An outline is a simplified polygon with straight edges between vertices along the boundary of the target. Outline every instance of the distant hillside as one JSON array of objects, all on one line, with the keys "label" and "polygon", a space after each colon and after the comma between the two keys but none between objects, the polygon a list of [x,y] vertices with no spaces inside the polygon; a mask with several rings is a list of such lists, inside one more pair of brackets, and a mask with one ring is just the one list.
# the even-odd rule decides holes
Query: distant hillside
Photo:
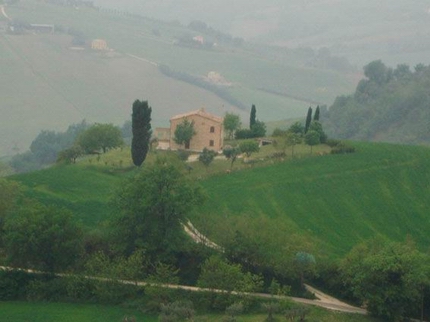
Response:
[{"label": "distant hillside", "polygon": [[380,61],[375,61],[364,67],[366,78],[360,81],[354,94],[338,97],[330,108],[324,120],[328,133],[335,138],[393,142],[415,144],[430,144],[430,66],[417,65],[412,72],[407,65],[400,65],[395,69],[388,68]]},{"label": "distant hillside", "polygon": [[[64,130],[69,124],[80,121],[84,118],[89,122],[111,122],[120,124],[130,117],[130,103],[136,99],[148,99],[153,108],[153,126],[166,125],[172,115],[205,106],[210,111],[220,115],[228,111],[238,113],[246,120],[248,111],[239,109],[235,104],[246,107],[256,104],[258,108],[258,118],[263,121],[278,120],[302,116],[311,102],[331,104],[336,96],[349,91],[355,87],[355,79],[349,70],[338,70],[320,63],[317,51],[296,52],[254,45],[237,43],[227,35],[219,35],[215,30],[192,28],[176,23],[165,23],[141,16],[120,11],[81,7],[56,5],[47,1],[21,0],[7,6],[6,11],[15,26],[14,32],[8,32],[0,26],[0,98],[0,109],[2,116],[0,123],[0,155],[10,154],[18,149],[22,153],[40,130]],[[189,82],[179,81],[161,74],[156,65],[162,65],[201,84],[211,71],[221,75],[230,86],[221,86],[225,98],[232,97],[229,101],[210,91]],[[51,34],[28,28],[29,24],[44,24],[55,25],[55,33]],[[109,51],[92,51],[91,44],[93,39],[104,39]],[[201,47],[192,39],[198,35],[204,43]]]},{"label": "distant hillside", "polygon": [[381,0],[377,1],[369,0],[288,0],[237,0],[233,2],[226,0],[201,0],[198,6],[193,0],[166,0],[161,2],[156,0],[143,1],[139,0],[95,0],[96,5],[119,8],[140,13],[150,17],[172,21],[180,21],[186,24],[194,20],[201,20],[216,28],[253,41],[268,44],[275,44],[290,48],[296,47],[329,48],[335,55],[343,55],[359,67],[375,59],[381,59],[394,66],[400,62],[415,64],[420,62],[429,63],[430,43],[428,24],[430,20],[430,6],[427,0]]}]

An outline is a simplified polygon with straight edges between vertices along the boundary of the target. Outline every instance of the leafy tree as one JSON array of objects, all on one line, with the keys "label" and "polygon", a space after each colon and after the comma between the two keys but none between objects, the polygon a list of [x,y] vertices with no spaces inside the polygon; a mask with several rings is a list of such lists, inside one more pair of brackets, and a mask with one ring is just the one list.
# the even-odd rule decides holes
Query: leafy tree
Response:
[{"label": "leafy tree", "polygon": [[250,117],[250,121],[249,128],[252,130],[253,125],[256,123],[256,108],[254,104],[253,104],[251,108]]},{"label": "leafy tree", "polygon": [[104,154],[108,149],[115,148],[121,146],[123,142],[120,129],[112,124],[102,124],[96,123],[80,134],[78,138],[77,137],[77,142],[82,148],[86,153],[92,153],[101,149],[102,149]]},{"label": "leafy tree", "polygon": [[151,128],[151,116],[152,108],[148,106],[148,101],[141,101],[137,100],[133,103],[132,110],[132,136],[131,151],[133,163],[137,166],[141,166],[145,159],[149,149],[150,141],[152,133]]},{"label": "leafy tree", "polygon": [[237,158],[241,153],[240,148],[238,147],[225,146],[223,150],[223,153],[225,157],[229,160],[230,160],[231,164],[230,169],[232,169],[233,165]]},{"label": "leafy tree", "polygon": [[320,136],[320,143],[326,143],[327,139],[327,136],[324,131],[322,125],[319,121],[312,121],[309,129],[310,131],[314,131],[318,133]]},{"label": "leafy tree", "polygon": [[385,66],[385,65],[381,60],[377,60],[371,62],[365,66],[364,67],[364,73],[367,78],[371,81],[374,81],[376,84],[381,85],[389,81],[391,77],[392,71],[392,70]]},{"label": "leafy tree", "polygon": [[169,260],[186,244],[187,238],[182,228],[181,223],[195,206],[203,201],[203,195],[200,189],[190,181],[174,166],[159,158],[156,163],[145,168],[134,177],[125,182],[115,196],[113,204],[117,217],[112,223],[113,237],[118,251],[126,256],[138,249],[145,249],[151,260]]},{"label": "leafy tree", "polygon": [[55,162],[57,158],[57,153],[62,150],[63,145],[61,141],[62,141],[61,134],[57,133],[54,131],[47,131],[45,130],[40,132],[38,136],[33,140],[30,146],[30,150],[33,154],[39,164],[47,164]]},{"label": "leafy tree", "polygon": [[240,265],[236,264],[230,264],[218,256],[212,256],[203,263],[197,285],[200,287],[214,289],[220,289],[228,291],[236,291],[251,292],[260,290],[262,286],[262,280],[258,277],[249,273],[243,273]]},{"label": "leafy tree", "polygon": [[202,152],[199,156],[199,161],[203,163],[205,166],[207,171],[209,165],[211,164],[214,159],[217,153],[215,151],[204,148]]},{"label": "leafy tree", "polygon": [[9,261],[13,266],[39,269],[51,272],[60,271],[72,267],[83,252],[82,241],[82,231],[73,218],[71,213],[65,210],[52,207],[47,207],[37,204],[31,204],[13,215],[7,217],[4,228],[5,234],[4,238],[6,253]]},{"label": "leafy tree", "polygon": [[291,156],[294,157],[294,149],[296,145],[300,143],[302,139],[300,135],[296,133],[292,132],[288,132],[285,137],[285,143],[287,146],[291,146]]},{"label": "leafy tree", "polygon": [[312,109],[313,108],[309,107],[307,114],[305,125],[304,132],[304,134],[307,134],[310,125],[312,120]]},{"label": "leafy tree", "polygon": [[233,139],[234,132],[238,129],[240,128],[241,123],[239,115],[227,112],[224,117],[223,124],[225,130],[227,131],[229,140],[230,139]]},{"label": "leafy tree", "polygon": [[252,130],[248,129],[238,129],[235,133],[235,139],[239,140],[242,139],[248,139],[253,137]]},{"label": "leafy tree", "polygon": [[67,163],[76,163],[76,159],[81,156],[82,156],[84,151],[83,150],[80,146],[76,145],[73,146],[67,149],[60,151],[57,158],[57,162],[63,162],[63,161]]},{"label": "leafy tree", "polygon": [[299,122],[295,122],[289,127],[288,132],[294,133],[299,135],[302,136],[304,134],[305,130],[303,124]]},{"label": "leafy tree", "polygon": [[316,145],[320,144],[320,135],[318,132],[311,130],[307,132],[304,139],[305,139],[305,143],[311,147],[311,155],[312,153],[312,148],[315,144]]},{"label": "leafy tree", "polygon": [[266,127],[265,123],[258,120],[257,119],[251,128],[252,137],[256,138],[259,137],[264,137],[266,134]]},{"label": "leafy tree", "polygon": [[423,293],[422,295],[423,286],[429,285],[430,267],[429,256],[419,253],[412,243],[397,243],[374,239],[356,246],[346,257],[341,264],[342,278],[353,293],[362,303],[366,303],[368,311],[373,315],[388,321],[402,321],[407,317],[417,313],[420,309]]},{"label": "leafy tree", "polygon": [[247,140],[240,142],[239,147],[240,151],[246,154],[247,157],[250,157],[251,154],[259,151],[259,145],[257,141],[253,140]]},{"label": "leafy tree", "polygon": [[320,109],[319,104],[316,109],[314,114],[313,121],[319,121],[320,117]]},{"label": "leafy tree", "polygon": [[182,145],[182,143],[185,147],[185,149],[189,149],[191,139],[196,133],[195,129],[194,128],[194,122],[186,119],[184,119],[181,124],[178,124],[175,130],[174,135],[174,140],[176,144]]}]

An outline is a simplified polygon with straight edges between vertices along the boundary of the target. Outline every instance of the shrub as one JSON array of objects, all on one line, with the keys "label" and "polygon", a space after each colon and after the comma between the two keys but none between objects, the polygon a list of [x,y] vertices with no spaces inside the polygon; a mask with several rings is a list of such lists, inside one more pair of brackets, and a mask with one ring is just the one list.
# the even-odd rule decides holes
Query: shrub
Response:
[{"label": "shrub", "polygon": [[331,149],[331,154],[337,154],[354,153],[355,151],[355,147],[348,145],[344,143],[341,143]]},{"label": "shrub", "polygon": [[238,139],[248,139],[253,137],[253,134],[251,130],[249,129],[240,129],[235,132],[235,138]]},{"label": "shrub", "polygon": [[342,141],[335,139],[327,139],[326,144],[327,145],[331,147],[334,147],[342,143],[340,142]]}]

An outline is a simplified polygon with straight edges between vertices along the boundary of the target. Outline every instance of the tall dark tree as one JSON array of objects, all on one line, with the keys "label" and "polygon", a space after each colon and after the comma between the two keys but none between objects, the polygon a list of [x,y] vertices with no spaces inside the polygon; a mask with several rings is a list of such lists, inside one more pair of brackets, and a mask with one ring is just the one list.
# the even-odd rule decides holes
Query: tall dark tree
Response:
[{"label": "tall dark tree", "polygon": [[152,108],[148,105],[148,101],[141,101],[137,100],[133,103],[132,110],[132,136],[131,151],[133,163],[137,166],[141,166],[145,159],[149,149],[150,139],[152,134],[151,125],[151,116]]},{"label": "tall dark tree", "polygon": [[312,109],[310,106],[307,113],[307,116],[305,124],[305,128],[304,132],[305,134],[307,133],[311,123],[312,119]]},{"label": "tall dark tree", "polygon": [[315,111],[313,119],[315,121],[319,121],[320,115],[320,109],[319,105],[318,105]]},{"label": "tall dark tree", "polygon": [[256,123],[256,108],[254,104],[253,104],[251,109],[250,116],[250,129],[252,130],[253,125]]}]

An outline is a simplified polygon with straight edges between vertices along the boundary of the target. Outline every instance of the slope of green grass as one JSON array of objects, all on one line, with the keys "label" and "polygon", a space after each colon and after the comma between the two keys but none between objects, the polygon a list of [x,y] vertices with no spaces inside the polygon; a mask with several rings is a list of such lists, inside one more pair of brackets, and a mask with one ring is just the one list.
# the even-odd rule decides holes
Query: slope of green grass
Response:
[{"label": "slope of green grass", "polygon": [[36,302],[0,302],[0,322],[77,322],[121,322],[125,316],[134,316],[138,322],[143,321],[154,322],[158,320],[156,317],[142,314],[138,311],[134,311],[112,306],[91,305],[85,304],[47,303]]},{"label": "slope of green grass", "polygon": [[[221,243],[244,225],[268,243],[267,247],[274,247],[284,241],[283,236],[299,236],[305,250],[312,243],[312,251],[320,251],[331,257],[342,256],[358,243],[374,236],[381,236],[400,242],[410,235],[424,251],[430,241],[430,218],[428,214],[430,186],[430,149],[425,147],[362,143],[354,142],[358,152],[346,155],[331,155],[314,153],[313,157],[309,157],[309,147],[296,147],[299,158],[284,161],[272,160],[257,163],[253,167],[238,160],[233,167],[233,172],[226,176],[225,171],[230,168],[229,162],[217,160],[206,169],[199,163],[192,163],[193,170],[188,175],[200,182],[207,191],[208,201],[190,217],[194,224],[215,241]],[[109,199],[124,177],[134,174],[134,170],[129,171],[128,151],[117,150],[101,157],[100,161],[86,159],[75,165],[53,167],[49,169],[10,177],[28,187],[26,194],[43,202],[69,208],[84,225],[92,228],[110,217]],[[254,157],[258,159],[271,154],[272,147],[267,147]],[[151,162],[156,155],[150,154],[146,162]],[[302,245],[293,245],[298,249]]]},{"label": "slope of green grass", "polygon": [[86,226],[91,227],[95,226],[101,221],[106,220],[111,215],[111,211],[109,207],[109,199],[113,192],[120,183],[122,179],[123,174],[113,174],[108,171],[108,167],[104,170],[95,166],[82,167],[68,166],[55,166],[51,168],[22,175],[13,176],[12,178],[23,184],[26,188],[26,196],[33,198],[47,205],[53,205],[71,210],[76,218]]},{"label": "slope of green grass", "polygon": [[[214,176],[202,182],[209,196],[207,203],[192,220],[209,232],[211,237],[216,240],[221,240],[233,229],[227,226],[232,223],[231,219],[245,216],[248,221],[258,220],[262,216],[282,227],[294,227],[297,231],[317,238],[334,255],[343,255],[360,241],[378,235],[398,241],[404,240],[408,235],[414,239],[422,249],[426,248],[429,242],[430,217],[428,213],[430,201],[427,197],[430,191],[430,149],[421,147],[378,144],[353,143],[357,146],[357,153],[346,155],[329,155],[281,163],[268,167],[235,172],[227,176]],[[208,219],[212,225],[207,225]]]}]

